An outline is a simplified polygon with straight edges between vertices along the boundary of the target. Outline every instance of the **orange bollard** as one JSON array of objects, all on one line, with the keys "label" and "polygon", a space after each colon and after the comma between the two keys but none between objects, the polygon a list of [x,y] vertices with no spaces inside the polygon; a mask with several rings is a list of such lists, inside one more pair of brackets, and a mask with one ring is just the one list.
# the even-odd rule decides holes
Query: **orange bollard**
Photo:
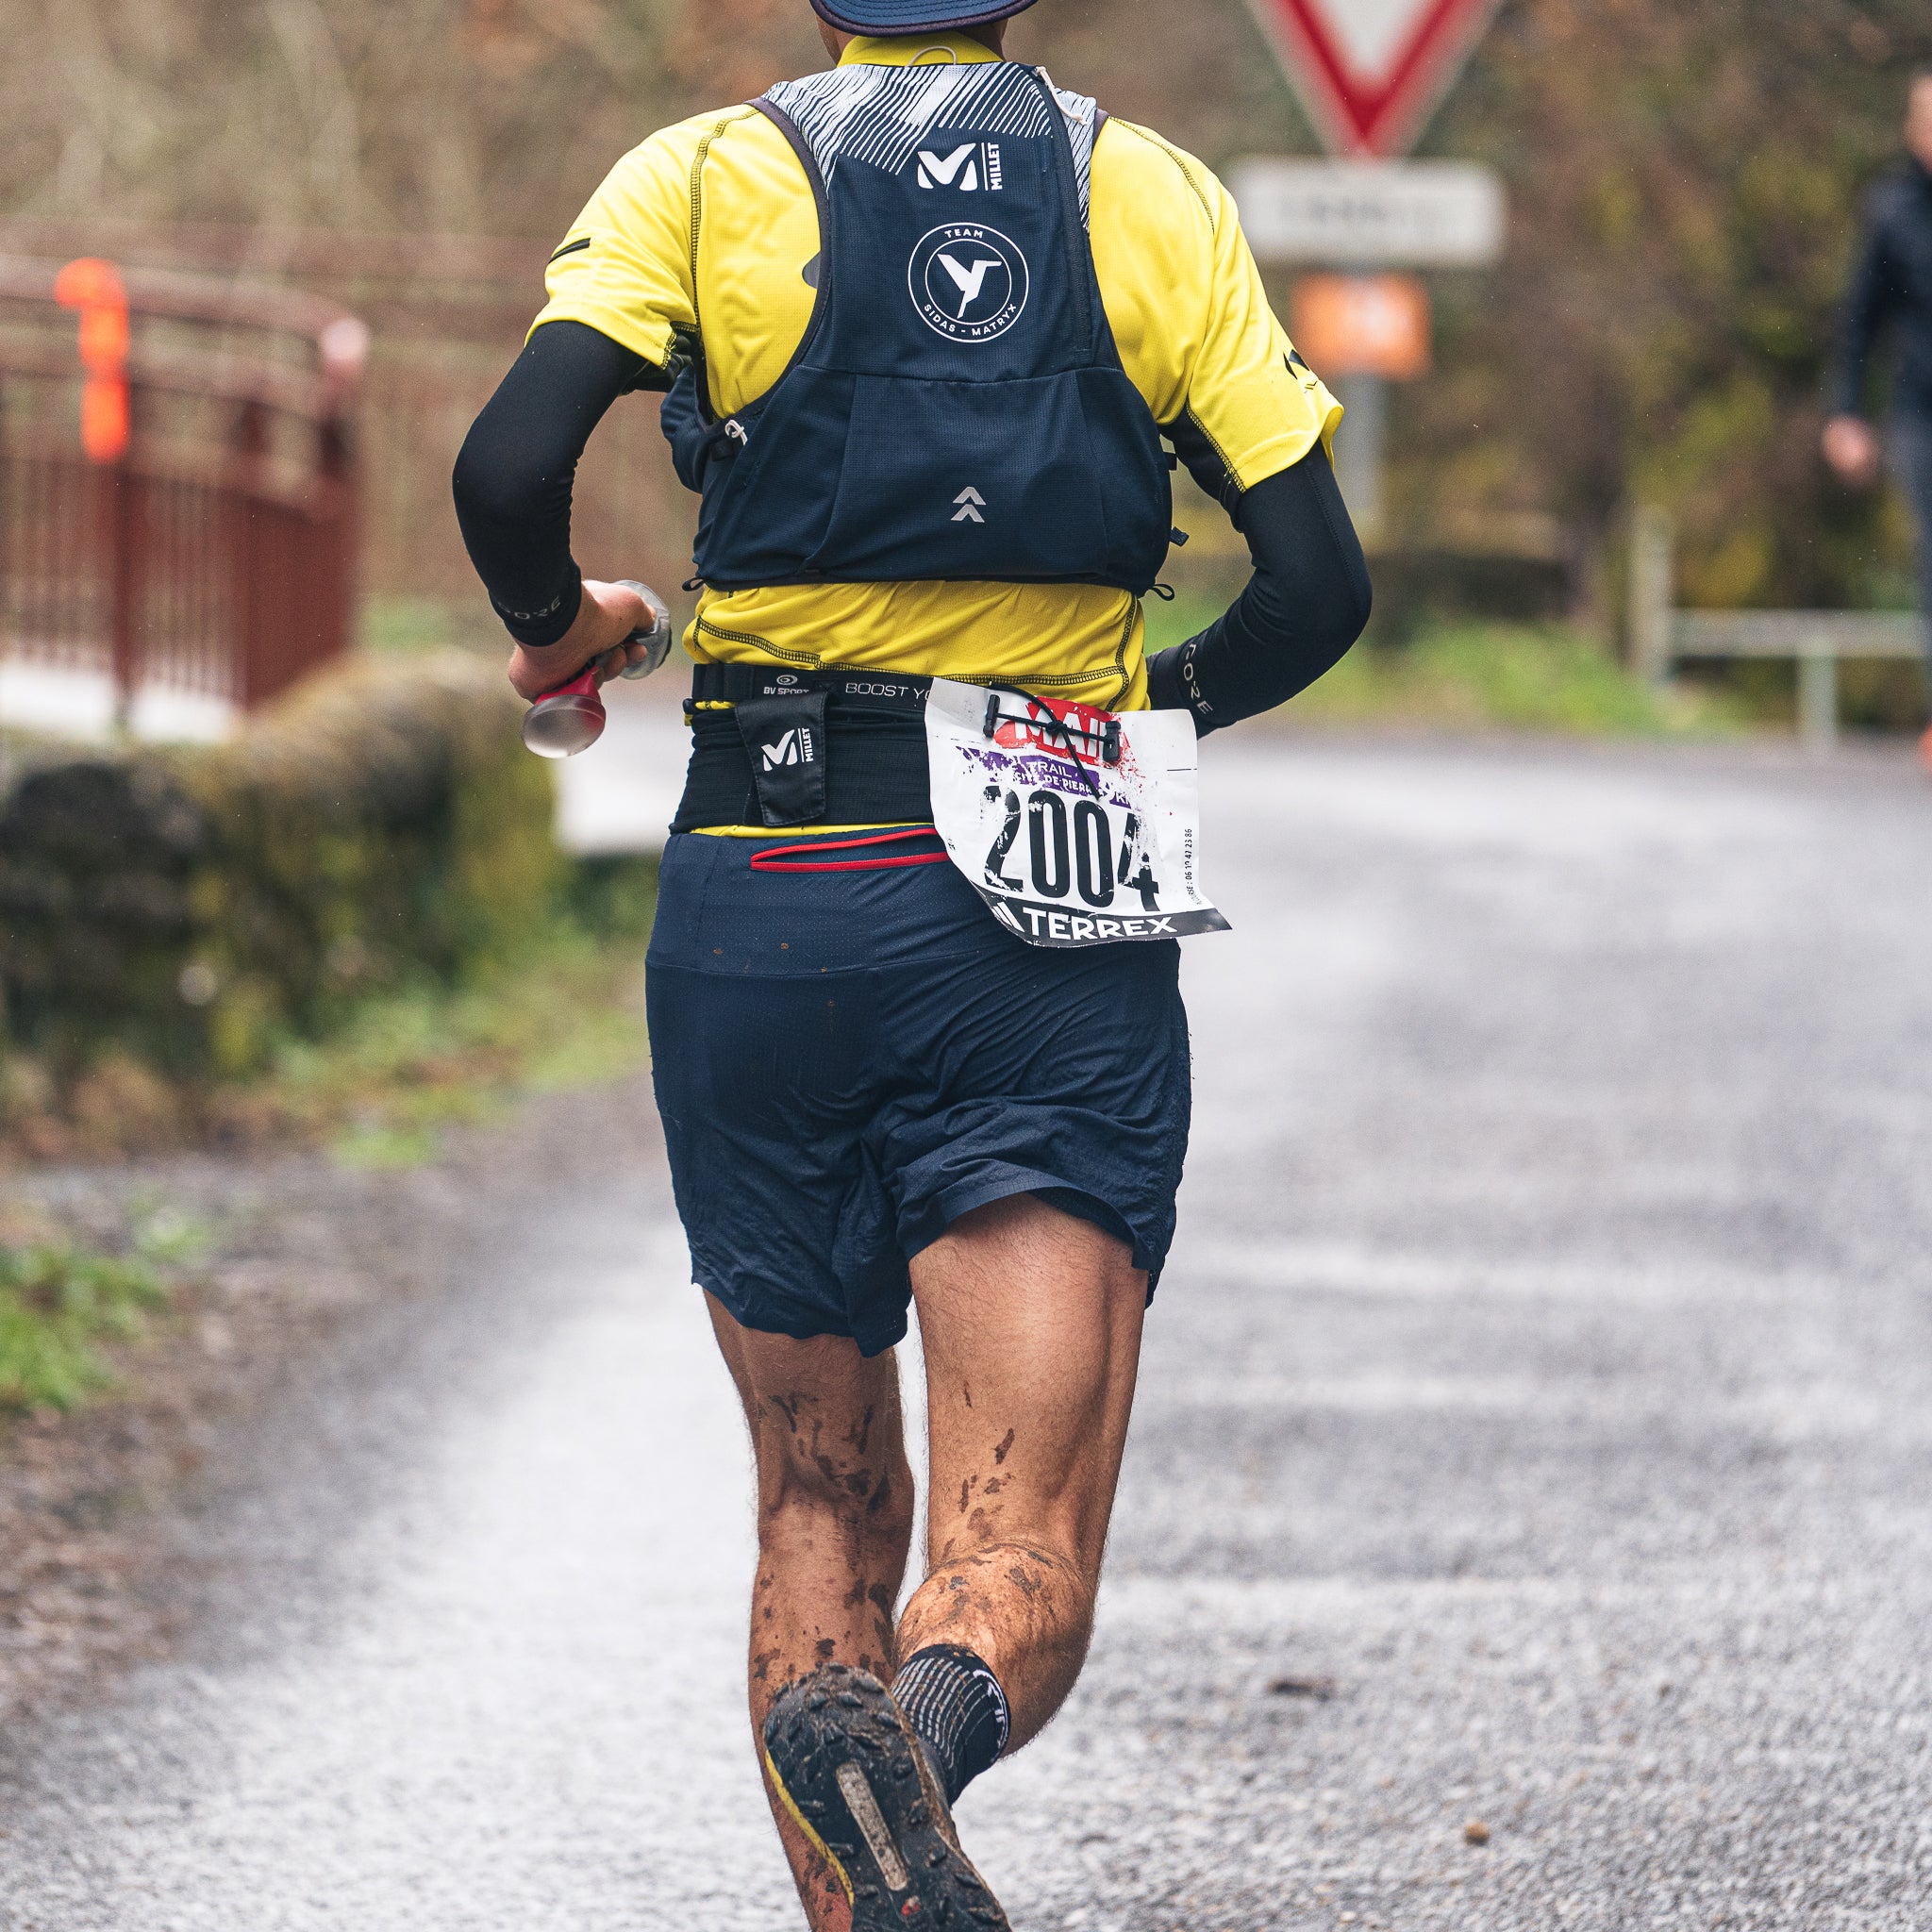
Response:
[{"label": "orange bollard", "polygon": [[128,298],[119,271],[110,261],[85,257],[66,264],[56,278],[55,294],[59,304],[79,310],[79,355],[87,375],[82,401],[82,443],[88,457],[96,463],[116,463],[127,453],[130,419],[126,366],[130,343]]}]

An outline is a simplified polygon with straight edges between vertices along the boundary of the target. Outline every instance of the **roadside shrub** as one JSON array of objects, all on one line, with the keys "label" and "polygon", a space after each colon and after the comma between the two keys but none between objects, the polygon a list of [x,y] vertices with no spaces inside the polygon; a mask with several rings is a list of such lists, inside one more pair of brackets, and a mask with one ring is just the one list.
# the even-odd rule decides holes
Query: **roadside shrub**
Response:
[{"label": "roadside shrub", "polygon": [[308,683],[229,744],[215,749],[75,758],[29,771],[0,808],[0,986],[6,1040],[33,1056],[69,1091],[120,1056],[183,1080],[242,1074],[262,1066],[276,1040],[316,1036],[366,992],[421,975],[450,983],[529,936],[557,904],[565,870],[554,840],[551,774],[518,743],[516,705],[494,670],[457,652],[389,660],[355,660]]}]

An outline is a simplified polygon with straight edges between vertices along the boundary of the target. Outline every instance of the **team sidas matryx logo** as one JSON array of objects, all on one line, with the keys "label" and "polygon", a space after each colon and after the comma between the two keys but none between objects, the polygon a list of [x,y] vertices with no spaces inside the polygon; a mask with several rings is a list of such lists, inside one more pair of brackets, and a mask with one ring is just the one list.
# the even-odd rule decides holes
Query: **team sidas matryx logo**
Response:
[{"label": "team sidas matryx logo", "polygon": [[1028,297],[1029,276],[1024,256],[1009,238],[996,230],[977,225],[960,224],[935,228],[920,241],[912,254],[908,276],[910,293],[923,320],[937,333],[953,341],[970,343],[991,341],[1009,330],[1020,318]]},{"label": "team sidas matryx logo", "polygon": [[967,142],[942,157],[934,152],[923,150],[918,154],[917,185],[921,190],[931,191],[946,188],[967,192],[1003,191],[1003,168],[1000,146],[995,142]]},{"label": "team sidas matryx logo", "polygon": [[763,769],[769,771],[787,766],[808,765],[815,760],[815,748],[810,727],[800,726],[784,732],[776,741],[760,746]]}]

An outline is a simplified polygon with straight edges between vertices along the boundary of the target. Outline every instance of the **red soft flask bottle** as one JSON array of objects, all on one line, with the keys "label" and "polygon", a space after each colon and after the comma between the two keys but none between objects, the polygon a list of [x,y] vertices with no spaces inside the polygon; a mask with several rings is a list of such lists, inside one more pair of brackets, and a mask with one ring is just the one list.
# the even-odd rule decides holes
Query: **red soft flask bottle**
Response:
[{"label": "red soft flask bottle", "polygon": [[[531,753],[548,759],[565,759],[591,748],[604,733],[608,716],[599,690],[602,680],[593,661],[570,681],[542,695],[530,706],[523,724],[523,741]],[[650,626],[634,631],[626,641],[626,647],[646,646],[646,656],[619,674],[628,681],[646,677],[661,666],[672,648],[673,629],[668,607],[657,593],[641,583],[625,579],[625,586],[642,595],[654,618]]]}]

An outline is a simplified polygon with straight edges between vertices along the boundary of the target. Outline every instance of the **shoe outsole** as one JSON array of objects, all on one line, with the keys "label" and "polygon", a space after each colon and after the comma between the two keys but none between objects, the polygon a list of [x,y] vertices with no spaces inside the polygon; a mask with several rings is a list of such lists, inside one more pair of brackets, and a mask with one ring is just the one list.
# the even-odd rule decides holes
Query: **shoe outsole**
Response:
[{"label": "shoe outsole", "polygon": [[774,1705],[764,1730],[767,1767],[783,1804],[838,1874],[853,1906],[853,1932],[1011,1932],[1008,1919],[959,1846],[949,1810],[903,1715],[884,1686],[867,1673],[831,1663],[784,1691]]}]

